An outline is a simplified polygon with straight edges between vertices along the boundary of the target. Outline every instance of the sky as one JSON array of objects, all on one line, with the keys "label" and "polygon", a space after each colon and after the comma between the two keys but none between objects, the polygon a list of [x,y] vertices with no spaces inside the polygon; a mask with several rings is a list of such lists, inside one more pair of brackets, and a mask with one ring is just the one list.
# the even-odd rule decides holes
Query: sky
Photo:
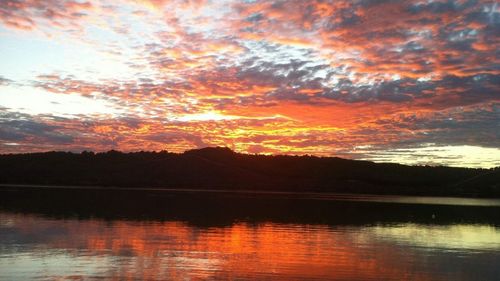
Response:
[{"label": "sky", "polygon": [[18,153],[48,151],[105,151],[113,149],[122,151],[161,150],[176,152],[209,146],[226,146],[241,153],[280,154],[329,156],[417,165],[440,165],[489,168],[500,165],[500,3],[496,1],[468,0],[427,0],[423,1],[345,0],[280,1],[246,0],[135,0],[124,1],[2,0],[0,4],[0,153]]}]

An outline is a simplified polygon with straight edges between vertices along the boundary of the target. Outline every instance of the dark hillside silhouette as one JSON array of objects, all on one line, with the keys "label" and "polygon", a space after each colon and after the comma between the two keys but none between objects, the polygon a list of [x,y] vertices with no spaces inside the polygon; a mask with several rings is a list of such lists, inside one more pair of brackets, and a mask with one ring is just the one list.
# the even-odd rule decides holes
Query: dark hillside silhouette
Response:
[{"label": "dark hillside silhouette", "polygon": [[123,153],[116,151],[101,153],[85,152],[81,153],[57,152],[0,155],[0,184],[11,184],[68,185],[91,186],[186,188],[201,189],[234,189],[257,190],[339,192],[379,194],[400,194],[446,196],[500,197],[500,169],[482,169],[418,166],[411,166],[342,159],[334,157],[249,155],[236,153],[227,148],[216,147],[191,150],[180,154],[165,152],[145,152]]}]

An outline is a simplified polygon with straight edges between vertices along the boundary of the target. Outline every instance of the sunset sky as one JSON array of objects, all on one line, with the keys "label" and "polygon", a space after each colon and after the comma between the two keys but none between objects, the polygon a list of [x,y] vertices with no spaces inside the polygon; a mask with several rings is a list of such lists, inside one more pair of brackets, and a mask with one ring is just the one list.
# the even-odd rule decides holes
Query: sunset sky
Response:
[{"label": "sunset sky", "polygon": [[276,154],[309,154],[388,162],[476,167],[500,167],[500,2],[479,0],[443,1],[322,0],[310,1],[208,0],[92,1],[32,0],[1,0],[0,5],[0,154],[57,150],[80,152],[84,150],[103,151],[114,149],[123,151],[164,150],[176,152],[209,146],[226,146],[238,152]]}]

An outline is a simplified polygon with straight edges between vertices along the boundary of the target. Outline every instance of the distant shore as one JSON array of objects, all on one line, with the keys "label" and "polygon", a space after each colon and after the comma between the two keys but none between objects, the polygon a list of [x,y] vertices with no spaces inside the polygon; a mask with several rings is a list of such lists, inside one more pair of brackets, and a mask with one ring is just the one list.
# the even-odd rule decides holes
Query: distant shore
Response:
[{"label": "distant shore", "polygon": [[405,165],[352,160],[332,157],[298,156],[274,156],[239,154],[227,148],[216,147],[193,150],[184,153],[154,152],[125,153],[114,151],[103,153],[80,153],[58,152],[0,155],[0,186],[19,186],[32,187],[122,190],[160,190],[222,193],[232,192],[236,194],[298,195],[311,194],[321,195],[330,194],[365,194],[442,197],[500,198],[500,168],[484,169],[423,166],[409,166]]},{"label": "distant shore", "polygon": [[154,192],[187,193],[192,193],[203,194],[201,193],[253,196],[263,196],[284,199],[299,199],[316,200],[339,201],[376,202],[383,203],[417,204],[438,205],[480,206],[489,206],[500,207],[500,198],[478,198],[456,197],[428,196],[394,195],[361,194],[345,193],[312,192],[282,191],[250,190],[211,189],[167,188],[138,188],[116,187],[92,186],[67,186],[45,185],[23,184],[0,184],[0,192],[5,191],[16,191],[21,192],[27,189],[42,190],[77,190],[110,191],[125,192],[129,191],[138,192]]}]

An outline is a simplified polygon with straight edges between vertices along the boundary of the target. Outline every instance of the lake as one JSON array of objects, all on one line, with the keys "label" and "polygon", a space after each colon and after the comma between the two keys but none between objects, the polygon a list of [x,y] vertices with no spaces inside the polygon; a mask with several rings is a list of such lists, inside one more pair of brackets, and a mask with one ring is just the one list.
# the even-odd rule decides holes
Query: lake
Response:
[{"label": "lake", "polygon": [[282,280],[500,280],[500,200],[327,194],[266,193],[217,191],[213,192],[200,191],[44,189],[22,187],[2,188],[0,192],[0,280]]}]

